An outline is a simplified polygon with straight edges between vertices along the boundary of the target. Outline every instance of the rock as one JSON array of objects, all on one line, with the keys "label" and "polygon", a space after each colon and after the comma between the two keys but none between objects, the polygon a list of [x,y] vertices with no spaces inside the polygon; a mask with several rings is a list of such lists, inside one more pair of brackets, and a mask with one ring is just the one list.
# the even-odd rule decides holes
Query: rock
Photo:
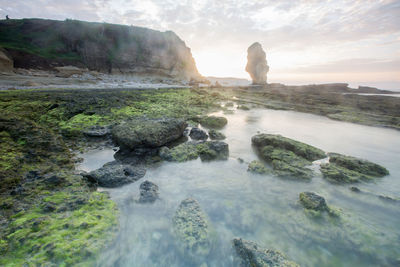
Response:
[{"label": "rock", "polygon": [[319,159],[325,158],[326,156],[325,152],[319,149],[307,144],[288,138],[284,137],[280,135],[266,134],[259,134],[252,137],[252,144],[258,148],[261,148],[267,146],[271,146],[275,148],[278,148],[286,150],[291,151],[298,156],[306,159],[312,161]]},{"label": "rock", "polygon": [[299,196],[300,202],[306,209],[310,209],[316,211],[323,211],[328,210],[328,208],[325,200],[323,197],[316,194],[312,192],[301,192]]},{"label": "rock", "polygon": [[159,193],[158,192],[158,186],[155,184],[147,180],[142,183],[141,183],[139,188],[140,190],[140,195],[139,202],[142,203],[151,203],[155,202],[158,197]]},{"label": "rock", "polygon": [[246,70],[250,75],[254,84],[259,85],[263,85],[267,83],[267,74],[269,70],[269,66],[267,65],[266,54],[263,49],[260,43],[256,42],[255,42],[248,48],[247,53],[248,53],[247,58],[248,61],[246,66]]},{"label": "rock", "polygon": [[140,167],[127,165],[122,165],[115,161],[104,164],[101,168],[85,174],[83,175],[91,181],[98,183],[99,186],[112,188],[121,186],[125,184],[137,181],[145,175],[145,169]]},{"label": "rock", "polygon": [[190,142],[184,143],[170,149],[166,147],[161,148],[159,154],[161,158],[168,161],[181,162],[197,159],[200,155],[201,160],[205,161],[214,160],[227,160],[229,153],[229,149],[228,144],[221,141],[202,141],[198,143]]},{"label": "rock", "polygon": [[228,159],[229,153],[229,148],[227,143],[220,141],[208,141],[198,144],[196,147],[199,155],[202,161],[219,160],[224,160]]},{"label": "rock", "polygon": [[245,105],[241,105],[236,108],[247,111],[251,109],[247,106]]},{"label": "rock", "polygon": [[31,81],[27,81],[23,83],[22,86],[33,87],[37,87],[41,85],[42,84],[40,84],[36,82]]},{"label": "rock", "polygon": [[280,252],[275,250],[270,249],[266,249],[259,247],[256,243],[249,241],[242,240],[241,238],[235,238],[233,241],[233,246],[237,254],[240,258],[240,266],[245,267],[298,267],[299,265],[292,261],[288,260],[286,256]]},{"label": "rock", "polygon": [[175,236],[178,243],[178,248],[181,254],[192,261],[200,260],[208,255],[210,251],[212,243],[210,227],[205,215],[201,209],[199,204],[195,199],[189,198],[181,202],[173,218],[173,227]]},{"label": "rock", "polygon": [[209,136],[211,140],[222,140],[226,139],[226,136],[220,132],[213,129],[212,128],[209,132]]},{"label": "rock", "polygon": [[361,180],[371,180],[377,177],[381,177],[389,174],[389,171],[384,167],[366,160],[334,153],[328,153],[329,157],[329,163],[321,165],[321,171],[324,178],[331,182],[338,183],[355,183]]},{"label": "rock", "polygon": [[104,137],[110,134],[111,131],[110,130],[108,127],[100,126],[95,126],[93,127],[92,127],[83,131],[83,134],[89,137]]},{"label": "rock", "polygon": [[139,147],[160,147],[181,137],[187,125],[183,120],[167,118],[161,119],[147,119],[144,118],[140,119],[134,119],[114,127],[111,132],[113,140],[119,145],[122,150],[132,150]]},{"label": "rock", "polygon": [[208,139],[208,135],[207,134],[204,130],[194,127],[191,130],[189,135],[192,139],[197,140],[206,140]]},{"label": "rock", "polygon": [[253,160],[248,166],[248,167],[247,171],[259,174],[265,174],[270,172],[268,168],[266,168],[262,162],[255,160]]},{"label": "rock", "polygon": [[61,67],[55,67],[54,69],[58,72],[56,76],[61,77],[68,78],[74,74],[81,75],[89,71],[87,70],[89,69],[84,69],[73,66],[65,66]]},{"label": "rock", "polygon": [[14,66],[13,60],[11,58],[8,54],[7,51],[0,47],[0,72],[4,72],[8,73],[13,72]]},{"label": "rock", "polygon": [[227,123],[227,119],[224,117],[212,116],[208,116],[200,119],[200,123],[203,127],[212,128],[216,128],[218,129],[224,127]]}]

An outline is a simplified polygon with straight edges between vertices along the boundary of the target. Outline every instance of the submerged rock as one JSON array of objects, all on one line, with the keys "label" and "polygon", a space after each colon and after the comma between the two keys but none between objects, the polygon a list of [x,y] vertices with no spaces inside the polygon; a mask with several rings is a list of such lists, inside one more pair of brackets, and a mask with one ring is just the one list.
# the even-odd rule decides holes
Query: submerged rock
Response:
[{"label": "submerged rock", "polygon": [[207,133],[203,130],[199,128],[195,127],[193,127],[190,132],[189,136],[194,140],[207,140],[208,138],[208,137]]},{"label": "submerged rock", "polygon": [[247,171],[259,174],[265,174],[270,172],[270,171],[267,167],[266,168],[262,162],[255,160],[253,160],[253,161],[249,163]]},{"label": "submerged rock", "polygon": [[325,157],[325,152],[319,149],[301,142],[277,135],[267,134],[259,134],[252,137],[252,143],[256,148],[261,158],[268,162],[270,162],[274,170],[274,172],[277,176],[284,177],[307,180],[311,179],[314,175],[313,171],[307,167],[312,164],[312,160],[320,159]]},{"label": "submerged rock", "polygon": [[312,192],[303,192],[299,194],[300,203],[307,209],[309,209],[317,211],[323,211],[328,209],[325,199],[323,197],[316,194]]},{"label": "submerged rock", "polygon": [[142,203],[151,203],[155,202],[159,195],[158,190],[158,186],[155,184],[147,180],[142,183],[141,183],[139,188],[140,190],[140,195],[139,202]]},{"label": "submerged rock", "polygon": [[298,267],[299,265],[292,261],[288,260],[286,256],[280,252],[275,250],[270,249],[266,249],[259,247],[256,243],[249,241],[243,240],[240,238],[235,238],[233,241],[233,246],[237,254],[240,258],[240,266],[245,267]]},{"label": "submerged rock", "polygon": [[193,261],[200,260],[209,254],[212,243],[210,227],[205,215],[201,209],[199,204],[195,199],[189,198],[181,202],[173,218],[173,225],[174,233],[178,242],[178,249],[183,255]]},{"label": "submerged rock", "polygon": [[91,181],[97,183],[99,186],[112,188],[121,186],[128,183],[134,182],[138,180],[144,176],[146,172],[144,168],[135,166],[119,164],[118,162],[114,161],[105,164],[100,168],[83,175]]},{"label": "submerged rock", "polygon": [[112,138],[122,149],[131,150],[142,147],[159,147],[164,145],[181,137],[187,125],[185,121],[178,119],[165,118],[163,119],[149,119],[143,118],[141,119],[135,119],[116,126],[112,130]]},{"label": "submerged rock", "polygon": [[377,177],[382,177],[389,174],[389,171],[384,167],[369,161],[361,159],[355,157],[347,156],[335,153],[329,153],[329,163],[321,165],[321,171],[324,178],[331,182],[338,183],[353,183],[358,182],[361,180],[371,180]]},{"label": "submerged rock", "polygon": [[203,127],[212,128],[216,128],[218,129],[224,127],[227,123],[228,122],[226,118],[225,117],[211,116],[205,116],[207,117],[202,117],[199,122]]},{"label": "submerged rock", "polygon": [[213,140],[222,140],[226,139],[226,136],[220,132],[213,129],[211,129],[208,134],[209,134],[210,139]]},{"label": "submerged rock", "polygon": [[217,160],[224,160],[228,159],[229,153],[229,148],[227,143],[220,141],[209,141],[198,144],[197,147],[196,145],[197,151],[202,161]]}]

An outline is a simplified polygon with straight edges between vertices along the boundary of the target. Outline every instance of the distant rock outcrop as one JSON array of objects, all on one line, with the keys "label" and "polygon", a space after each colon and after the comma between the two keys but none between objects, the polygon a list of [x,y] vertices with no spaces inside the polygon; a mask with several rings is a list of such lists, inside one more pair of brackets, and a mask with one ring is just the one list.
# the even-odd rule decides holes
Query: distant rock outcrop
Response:
[{"label": "distant rock outcrop", "polygon": [[180,38],[172,31],[162,32],[140,27],[119,25],[103,23],[92,23],[74,20],[61,21],[37,19],[24,19],[20,20],[0,20],[0,46],[7,50],[14,61],[14,66],[18,68],[53,70],[57,67],[70,66],[108,73],[123,74],[134,74],[139,73],[160,75],[188,80],[198,80],[202,78],[198,71],[190,50]]},{"label": "distant rock outcrop", "polygon": [[13,61],[7,54],[7,52],[0,47],[0,72],[12,72],[13,70]]},{"label": "distant rock outcrop", "polygon": [[267,65],[266,54],[263,49],[260,43],[256,42],[250,46],[247,51],[248,53],[247,57],[248,61],[246,66],[246,70],[250,75],[252,79],[253,84],[262,85],[267,83],[267,74],[269,70],[269,66]]}]

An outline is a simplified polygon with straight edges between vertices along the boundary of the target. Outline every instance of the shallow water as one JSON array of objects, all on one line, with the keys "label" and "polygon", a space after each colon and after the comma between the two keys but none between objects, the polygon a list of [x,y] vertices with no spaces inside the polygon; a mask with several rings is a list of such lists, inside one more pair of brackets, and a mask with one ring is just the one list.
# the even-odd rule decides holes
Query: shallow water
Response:
[{"label": "shallow water", "polygon": [[[228,161],[202,162],[198,160],[182,163],[165,163],[148,171],[141,181],[109,191],[111,196],[118,204],[121,210],[120,231],[114,245],[102,253],[98,264],[104,266],[195,266],[176,250],[176,241],[171,233],[171,220],[180,202],[189,196],[198,200],[216,233],[217,240],[209,256],[203,260],[209,266],[234,266],[231,242],[234,236],[257,242],[262,247],[280,250],[292,260],[303,266],[394,266],[400,259],[400,204],[382,201],[376,195],[386,195],[400,199],[400,132],[389,129],[377,128],[330,120],[323,117],[297,112],[254,109],[249,111],[236,110],[234,114],[227,114],[228,124],[222,131],[227,137],[226,141],[229,145],[230,157]],[[258,132],[280,134],[318,147],[328,152],[338,152],[367,159],[387,167],[391,174],[372,183],[362,183],[357,185],[361,190],[371,192],[367,194],[351,192],[348,185],[334,185],[326,182],[319,174],[307,183],[248,173],[246,163],[241,163],[236,159],[241,158],[247,163],[257,158],[251,146],[251,137]],[[317,220],[307,216],[297,202],[299,193],[304,191],[313,191],[324,196],[328,204],[341,210],[340,219],[332,219],[327,216]],[[134,202],[139,196],[139,184],[146,179],[159,185],[161,199],[152,204],[141,204]]]}]

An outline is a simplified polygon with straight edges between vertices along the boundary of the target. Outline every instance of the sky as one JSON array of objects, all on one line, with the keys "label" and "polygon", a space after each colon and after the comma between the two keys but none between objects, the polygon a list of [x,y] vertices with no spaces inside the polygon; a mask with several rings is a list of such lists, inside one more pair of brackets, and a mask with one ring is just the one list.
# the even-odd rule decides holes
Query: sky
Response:
[{"label": "sky", "polygon": [[63,20],[67,18],[82,20],[123,24],[146,27],[162,31],[171,30],[178,34],[191,49],[200,73],[207,76],[250,78],[245,71],[247,48],[254,42],[260,42],[266,52],[269,67],[268,82],[279,82],[287,84],[303,84],[333,82],[346,82],[355,87],[361,85],[376,86],[383,89],[400,89],[400,0],[355,0],[351,1],[337,0],[326,1],[312,0],[257,0],[192,0],[50,0],[0,0],[0,18],[8,14],[12,18],[43,18]]}]

